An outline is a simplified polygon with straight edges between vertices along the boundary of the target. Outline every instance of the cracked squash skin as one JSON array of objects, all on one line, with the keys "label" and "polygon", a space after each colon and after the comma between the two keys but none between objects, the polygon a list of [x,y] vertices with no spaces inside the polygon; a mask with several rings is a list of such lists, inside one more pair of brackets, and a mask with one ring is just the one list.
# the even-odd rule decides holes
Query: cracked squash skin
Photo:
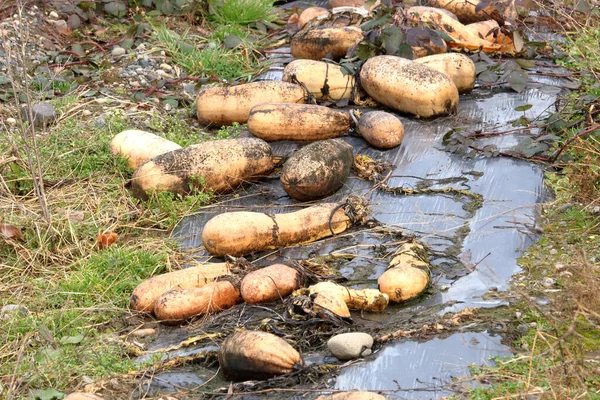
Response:
[{"label": "cracked squash skin", "polygon": [[212,255],[219,256],[229,255],[240,256],[262,251],[312,242],[344,231],[351,226],[351,221],[339,204],[333,203],[326,203],[306,208],[295,212],[271,215],[255,212],[229,212],[218,215],[209,220],[204,227],[202,234],[202,241],[205,247]]},{"label": "cracked squash skin", "polygon": [[[152,190],[161,191],[167,191],[182,195],[187,195],[195,189],[211,190],[217,193],[225,193],[233,190],[244,182],[266,175],[272,170],[273,166],[272,150],[269,144],[257,138],[239,138],[205,142],[172,151],[156,157],[143,164],[134,172],[131,183],[133,193],[137,198],[146,199]],[[203,178],[201,187],[196,178]]]},{"label": "cracked squash skin", "polygon": [[397,56],[376,56],[367,60],[361,69],[360,78],[363,89],[376,101],[398,111],[411,114],[420,117],[431,117],[450,114],[456,110],[458,103],[459,95],[456,86],[450,78],[442,73],[426,66]]}]

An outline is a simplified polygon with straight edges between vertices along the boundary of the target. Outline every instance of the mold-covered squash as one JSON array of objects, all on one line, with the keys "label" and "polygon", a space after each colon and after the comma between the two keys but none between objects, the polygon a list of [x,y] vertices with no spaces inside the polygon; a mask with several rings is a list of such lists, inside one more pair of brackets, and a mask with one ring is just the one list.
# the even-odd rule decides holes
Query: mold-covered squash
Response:
[{"label": "mold-covered squash", "polygon": [[130,168],[135,169],[148,160],[162,154],[181,148],[181,146],[165,138],[146,131],[136,130],[127,130],[119,133],[111,140],[110,145],[113,154],[119,154],[128,160],[128,164]]},{"label": "mold-covered squash", "polygon": [[419,59],[416,59],[415,62],[425,65],[448,76],[455,84],[459,93],[466,93],[471,91],[475,85],[476,73],[475,63],[466,55],[458,53],[446,53],[427,56]]},{"label": "mold-covered squash", "polygon": [[270,333],[259,331],[239,331],[226,339],[221,345],[218,355],[219,364],[226,377],[234,380],[267,379],[276,376],[290,373],[303,365],[304,363],[299,353],[290,345],[282,339]]},{"label": "mold-covered squash", "polygon": [[305,99],[304,89],[299,85],[287,82],[271,81],[260,81],[228,87],[212,87],[204,89],[197,95],[196,106],[197,116],[200,122],[206,124],[229,125],[235,122],[246,123],[251,108],[259,103],[270,102],[303,103]]},{"label": "mold-covered squash", "polygon": [[298,28],[302,29],[308,22],[322,15],[330,14],[327,9],[320,7],[309,7],[302,11],[297,22]]},{"label": "mold-covered squash", "polygon": [[241,302],[241,298],[239,288],[233,283],[226,280],[209,283],[199,288],[175,289],[162,294],[155,302],[154,311],[155,315],[159,320],[168,321],[177,321],[212,312],[215,312],[227,309]]},{"label": "mold-covered squash", "polygon": [[295,212],[271,215],[262,213],[241,211],[223,213],[212,218],[205,224],[202,234],[202,241],[206,249],[212,254],[218,256],[228,255],[240,256],[266,250],[312,242],[344,231],[351,226],[351,220],[346,214],[344,208],[334,203],[325,203],[306,208]]},{"label": "mold-covered squash", "polygon": [[268,141],[288,140],[301,141],[310,141],[321,140],[341,136],[349,131],[351,118],[348,113],[334,110],[320,105],[277,103],[262,103],[252,108],[248,120],[248,129],[251,134],[261,139]]},{"label": "mold-covered squash", "polygon": [[275,264],[249,273],[242,279],[240,291],[244,301],[250,304],[261,303],[266,303],[282,299],[303,285],[303,276],[299,271],[286,265],[280,264]]},{"label": "mold-covered squash", "polygon": [[344,57],[349,49],[363,39],[363,31],[357,27],[334,27],[324,26],[308,27],[308,26],[295,34],[290,41],[291,54],[296,58],[305,58],[315,60],[319,60],[326,58],[337,61]]},{"label": "mold-covered squash", "polygon": [[159,275],[154,276],[142,282],[133,290],[130,301],[132,308],[137,311],[144,312],[154,312],[155,301],[164,293],[173,289],[183,289],[188,288],[201,287],[221,276],[230,275],[230,269],[228,263],[205,263],[199,265]]},{"label": "mold-covered squash", "polygon": [[300,201],[307,201],[322,198],[334,193],[344,184],[348,176],[354,160],[352,146],[339,139],[332,139],[312,143],[303,147],[294,153],[284,164],[280,178],[284,189],[289,196]]},{"label": "mold-covered squash", "polygon": [[458,103],[458,90],[450,78],[443,74],[419,63],[395,56],[376,56],[367,60],[361,69],[360,76],[362,87],[376,101],[398,111],[413,114],[420,117],[430,117],[448,114],[456,110]]},{"label": "mold-covered squash", "polygon": [[349,99],[352,97],[352,92],[355,81],[354,76],[350,74],[344,74],[341,66],[329,63],[323,61],[307,60],[302,59],[293,61],[286,66],[283,73],[283,81],[291,82],[295,79],[306,86],[307,90],[317,99],[330,99],[334,100]]},{"label": "mold-covered squash", "polygon": [[362,310],[372,312],[382,312],[387,306],[389,302],[389,296],[376,289],[365,289],[359,290],[350,288],[331,282],[320,282],[309,287],[309,292],[311,295],[321,293],[330,293],[343,299],[349,309]]},{"label": "mold-covered squash", "polygon": [[273,166],[272,150],[269,144],[257,138],[239,138],[205,142],[176,150],[160,155],[148,161],[142,165],[134,172],[131,184],[134,195],[139,198],[145,199],[151,191],[167,191],[182,195],[188,195],[191,191],[200,189],[211,190],[217,193],[224,193],[234,189],[244,182],[266,175],[272,170]]},{"label": "mold-covered squash", "polygon": [[389,149],[398,146],[402,143],[404,136],[404,127],[401,121],[393,114],[382,111],[372,111],[361,114],[357,127],[358,133],[370,144],[375,147],[381,149]]}]

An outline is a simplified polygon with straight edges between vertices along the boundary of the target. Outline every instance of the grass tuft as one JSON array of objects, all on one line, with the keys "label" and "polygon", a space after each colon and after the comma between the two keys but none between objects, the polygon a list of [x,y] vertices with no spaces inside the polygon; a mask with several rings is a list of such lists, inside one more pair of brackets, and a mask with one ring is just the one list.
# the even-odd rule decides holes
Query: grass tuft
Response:
[{"label": "grass tuft", "polygon": [[235,24],[246,25],[253,22],[262,21],[272,21],[277,18],[272,0],[213,0],[209,2],[209,9],[214,20],[221,24]]}]

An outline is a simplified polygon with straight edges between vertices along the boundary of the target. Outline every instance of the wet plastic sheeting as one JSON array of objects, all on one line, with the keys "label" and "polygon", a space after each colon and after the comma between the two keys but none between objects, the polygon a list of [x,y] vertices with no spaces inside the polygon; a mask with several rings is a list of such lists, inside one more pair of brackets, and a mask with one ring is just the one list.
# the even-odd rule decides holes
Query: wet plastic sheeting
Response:
[{"label": "wet plastic sheeting", "polygon": [[374,360],[369,360],[345,368],[337,378],[336,389],[349,390],[356,389],[377,391],[384,390],[390,398],[435,399],[451,394],[447,388],[452,379],[468,376],[470,364],[488,365],[492,362],[489,357],[500,356],[507,356],[511,354],[508,347],[500,343],[501,338],[484,332],[455,334],[444,339],[436,339],[423,343],[409,341],[399,342],[386,346],[374,356]]}]

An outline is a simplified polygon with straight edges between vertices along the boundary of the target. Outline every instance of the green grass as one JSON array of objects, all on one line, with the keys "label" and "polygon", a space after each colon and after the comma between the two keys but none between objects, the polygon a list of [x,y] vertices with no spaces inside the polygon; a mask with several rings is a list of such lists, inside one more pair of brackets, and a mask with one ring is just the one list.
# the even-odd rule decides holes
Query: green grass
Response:
[{"label": "green grass", "polygon": [[221,24],[238,24],[245,25],[259,21],[272,21],[276,19],[275,11],[272,0],[209,0],[209,9],[214,20]]},{"label": "green grass", "polygon": [[229,81],[242,79],[248,80],[262,68],[257,54],[249,43],[242,41],[238,47],[229,49],[220,42],[208,42],[203,38],[190,37],[184,32],[181,36],[162,25],[155,28],[157,42],[168,51],[173,62],[184,68],[191,75],[202,78],[215,78]]}]

